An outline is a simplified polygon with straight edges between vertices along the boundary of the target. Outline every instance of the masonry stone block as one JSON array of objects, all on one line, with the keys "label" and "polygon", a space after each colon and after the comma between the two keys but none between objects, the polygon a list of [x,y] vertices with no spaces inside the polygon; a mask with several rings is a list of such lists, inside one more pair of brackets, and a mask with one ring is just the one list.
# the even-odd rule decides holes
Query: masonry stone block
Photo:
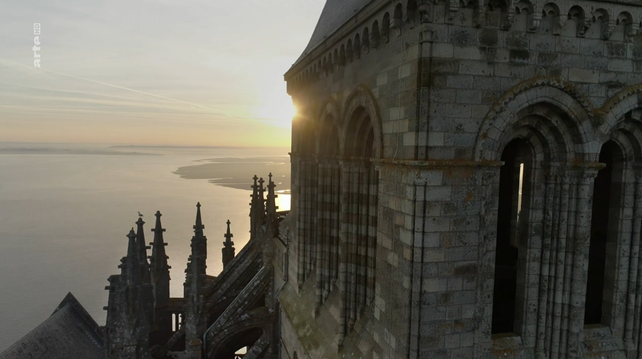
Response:
[{"label": "masonry stone block", "polygon": [[[642,38],[633,30],[626,34],[623,26],[593,21],[594,9],[605,8],[609,16],[626,11],[639,15],[642,5],[622,1],[555,4],[563,11],[557,15],[553,6],[526,10],[546,13],[540,20],[519,12],[507,14],[500,9],[453,7],[437,1],[408,12],[405,3],[376,1],[355,7],[359,25],[348,22],[313,45],[285,76],[291,96],[316,112],[331,98],[336,105],[339,158],[346,147],[367,148],[365,157],[381,154],[371,160],[378,173],[377,193],[345,192],[336,197],[339,204],[354,197],[359,211],[366,213],[370,197],[377,196],[375,248],[368,249],[374,256],[376,296],[384,301],[390,312],[385,313],[376,305],[351,328],[345,321],[344,354],[371,350],[360,357],[404,357],[485,358],[493,355],[510,358],[554,357],[560,359],[587,357],[623,357],[624,318],[633,317],[625,304],[630,284],[640,281],[637,275],[630,277],[631,245],[638,213],[636,197],[635,156],[622,160],[624,186],[617,200],[618,230],[607,231],[605,286],[607,313],[601,320],[616,329],[598,339],[583,335],[590,248],[593,192],[595,165],[605,142],[612,140],[628,154],[636,152],[638,137],[628,134],[640,124],[635,112],[642,104],[639,86],[642,81]],[[524,156],[529,157],[528,184],[524,189],[528,210],[519,220],[520,231],[513,274],[516,286],[514,332],[520,332],[520,341],[492,336],[496,288],[501,274],[501,219],[505,226],[512,226],[500,199],[509,195],[499,180],[500,168],[513,168]],[[344,47],[376,19],[381,27],[384,12],[393,17],[397,4],[402,6],[402,19],[391,30],[388,39],[324,78],[309,80],[298,77],[335,48]],[[324,237],[293,237],[302,246],[292,245],[291,265],[312,252],[302,244]],[[360,215],[346,211],[348,218],[340,235],[355,239],[362,234],[348,224]],[[344,111],[361,106],[364,121],[350,125]],[[512,140],[523,141],[530,152],[502,152]],[[297,153],[299,140],[319,136],[293,129],[293,153]],[[359,295],[347,288],[341,295],[348,310]],[[293,182],[303,186],[314,178],[293,170]],[[545,284],[552,299],[539,301]],[[584,14],[568,10],[577,5],[584,6]],[[347,129],[364,128],[363,135],[355,135]],[[420,43],[421,35],[429,30],[433,36]],[[632,340],[638,340],[639,334],[629,334]],[[315,274],[315,265],[305,270]]]}]

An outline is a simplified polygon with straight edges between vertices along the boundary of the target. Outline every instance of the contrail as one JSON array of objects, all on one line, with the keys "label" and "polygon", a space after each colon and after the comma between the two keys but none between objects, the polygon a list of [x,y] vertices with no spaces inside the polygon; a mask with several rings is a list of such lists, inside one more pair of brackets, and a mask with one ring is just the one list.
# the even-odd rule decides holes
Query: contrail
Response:
[{"label": "contrail", "polygon": [[41,69],[39,70],[42,71],[72,78],[101,85],[119,89],[149,96],[167,100],[184,104],[188,105],[194,108],[204,109],[214,111],[226,116],[231,117],[237,117],[249,119],[254,119],[252,118],[228,113],[219,109],[209,107],[182,100],[160,95],[155,94],[130,88],[95,80],[84,78],[77,76],[69,74],[59,72],[51,70]]},{"label": "contrail", "polygon": [[[188,105],[193,108],[202,109],[212,111],[230,118],[239,118],[269,123],[272,122],[268,119],[245,116],[227,112],[220,109],[205,106],[191,102],[151,93],[113,84],[77,76],[65,73],[40,68],[38,71],[54,74],[100,85],[137,93],[182,104]],[[32,69],[31,68],[22,64],[9,62],[9,65]],[[2,61],[7,65],[8,62]]]}]

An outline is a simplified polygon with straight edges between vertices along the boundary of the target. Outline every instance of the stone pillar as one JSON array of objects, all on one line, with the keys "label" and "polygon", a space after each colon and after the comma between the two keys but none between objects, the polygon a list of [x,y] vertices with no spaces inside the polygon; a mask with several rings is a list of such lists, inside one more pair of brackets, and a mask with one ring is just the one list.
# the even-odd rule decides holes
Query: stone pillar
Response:
[{"label": "stone pillar", "polygon": [[316,285],[315,292],[316,296],[315,311],[315,316],[318,315],[319,309],[323,302],[328,290],[327,284],[329,280],[328,266],[329,258],[330,230],[329,226],[330,208],[328,201],[329,193],[329,170],[325,158],[318,158],[317,163],[318,167],[317,172],[317,199],[318,217],[316,225],[317,241],[316,268]]},{"label": "stone pillar", "polygon": [[297,219],[298,259],[297,279],[299,290],[310,275],[315,265],[315,238],[316,230],[315,226],[316,216],[316,168],[317,166],[315,157],[311,155],[300,155],[298,159],[299,175],[298,182]]},{"label": "stone pillar", "polygon": [[474,314],[476,318],[481,318],[481,323],[478,329],[474,334],[474,358],[483,358],[488,356],[492,348],[491,334],[492,320],[495,261],[495,253],[497,238],[497,226],[499,199],[500,165],[492,167],[486,167],[479,170],[478,179],[482,198],[479,211],[480,216],[478,254],[478,264],[475,273],[477,277],[478,287],[476,300],[478,304]]},{"label": "stone pillar", "polygon": [[200,339],[192,339],[188,344],[187,353],[188,351],[188,358],[191,359],[202,359],[202,343]]},{"label": "stone pillar", "polygon": [[642,231],[642,168],[637,166],[633,170],[635,175],[633,186],[625,186],[631,190],[624,195],[630,198],[634,198],[632,212],[632,226],[629,251],[629,266],[627,282],[627,288],[626,305],[624,323],[624,342],[627,352],[627,358],[639,357],[639,347],[641,339],[640,324],[641,316],[641,312],[642,276],[642,256],[640,256],[640,250]]},{"label": "stone pillar", "polygon": [[573,176],[573,181],[574,207],[570,209],[573,211],[573,227],[568,228],[572,234],[572,245],[570,249],[574,255],[572,265],[572,272],[570,288],[569,314],[567,358],[579,358],[582,354],[580,347],[583,338],[586,292],[590,238],[591,219],[592,211],[591,205],[593,194],[593,186],[597,173],[601,166],[593,164],[583,164],[583,166],[575,169]]}]

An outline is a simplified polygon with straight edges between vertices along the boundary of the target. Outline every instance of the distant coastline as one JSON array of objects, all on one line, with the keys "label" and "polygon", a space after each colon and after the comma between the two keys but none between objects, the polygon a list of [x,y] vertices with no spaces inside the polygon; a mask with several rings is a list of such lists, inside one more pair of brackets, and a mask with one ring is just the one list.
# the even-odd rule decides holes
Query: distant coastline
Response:
[{"label": "distant coastline", "polygon": [[254,147],[232,146],[197,146],[175,145],[117,145],[103,144],[99,145],[93,144],[59,143],[15,142],[8,142],[0,141],[0,155],[7,154],[22,154],[26,155],[30,154],[45,155],[51,154],[56,155],[123,155],[146,156],[158,156],[174,154],[191,154],[196,151],[201,156],[204,150],[209,150],[217,152],[222,150],[226,152],[231,156],[237,156],[244,157],[244,154],[253,155],[257,153],[263,153],[267,156],[287,155],[289,148],[285,147]]},{"label": "distant coastline", "polygon": [[179,167],[174,173],[185,179],[207,179],[210,183],[227,187],[245,190],[250,190],[253,183],[252,179],[254,175],[261,177],[267,182],[269,173],[273,173],[273,180],[277,186],[276,190],[282,193],[289,193],[290,187],[290,162],[288,156],[282,155],[280,156],[252,157],[240,158],[220,158],[199,160],[198,162],[206,162],[208,163]]},{"label": "distant coastline", "polygon": [[161,154],[147,153],[134,151],[130,152],[114,151],[95,149],[80,149],[36,147],[11,147],[9,148],[0,148],[0,154],[28,154],[51,155],[62,155],[66,154],[71,155],[125,155],[148,156],[161,156]]}]

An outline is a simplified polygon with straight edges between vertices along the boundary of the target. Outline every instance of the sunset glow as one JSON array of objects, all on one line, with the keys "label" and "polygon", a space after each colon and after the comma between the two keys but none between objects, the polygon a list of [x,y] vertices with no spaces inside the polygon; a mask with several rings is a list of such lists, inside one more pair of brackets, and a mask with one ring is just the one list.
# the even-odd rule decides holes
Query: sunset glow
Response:
[{"label": "sunset glow", "polygon": [[[157,145],[240,146],[289,146],[294,107],[287,93],[283,75],[296,60],[307,43],[325,0],[248,1],[241,6],[234,2],[196,2],[198,6],[185,7],[181,2],[171,0],[152,3],[117,0],[106,3],[90,0],[70,0],[34,8],[19,2],[8,2],[0,15],[0,31],[7,36],[0,38],[0,71],[2,78],[0,91],[0,142],[64,142]],[[38,53],[40,68],[33,65],[34,23],[39,23]],[[122,14],[141,14],[134,22]],[[283,13],[298,13],[284,20]]]}]

